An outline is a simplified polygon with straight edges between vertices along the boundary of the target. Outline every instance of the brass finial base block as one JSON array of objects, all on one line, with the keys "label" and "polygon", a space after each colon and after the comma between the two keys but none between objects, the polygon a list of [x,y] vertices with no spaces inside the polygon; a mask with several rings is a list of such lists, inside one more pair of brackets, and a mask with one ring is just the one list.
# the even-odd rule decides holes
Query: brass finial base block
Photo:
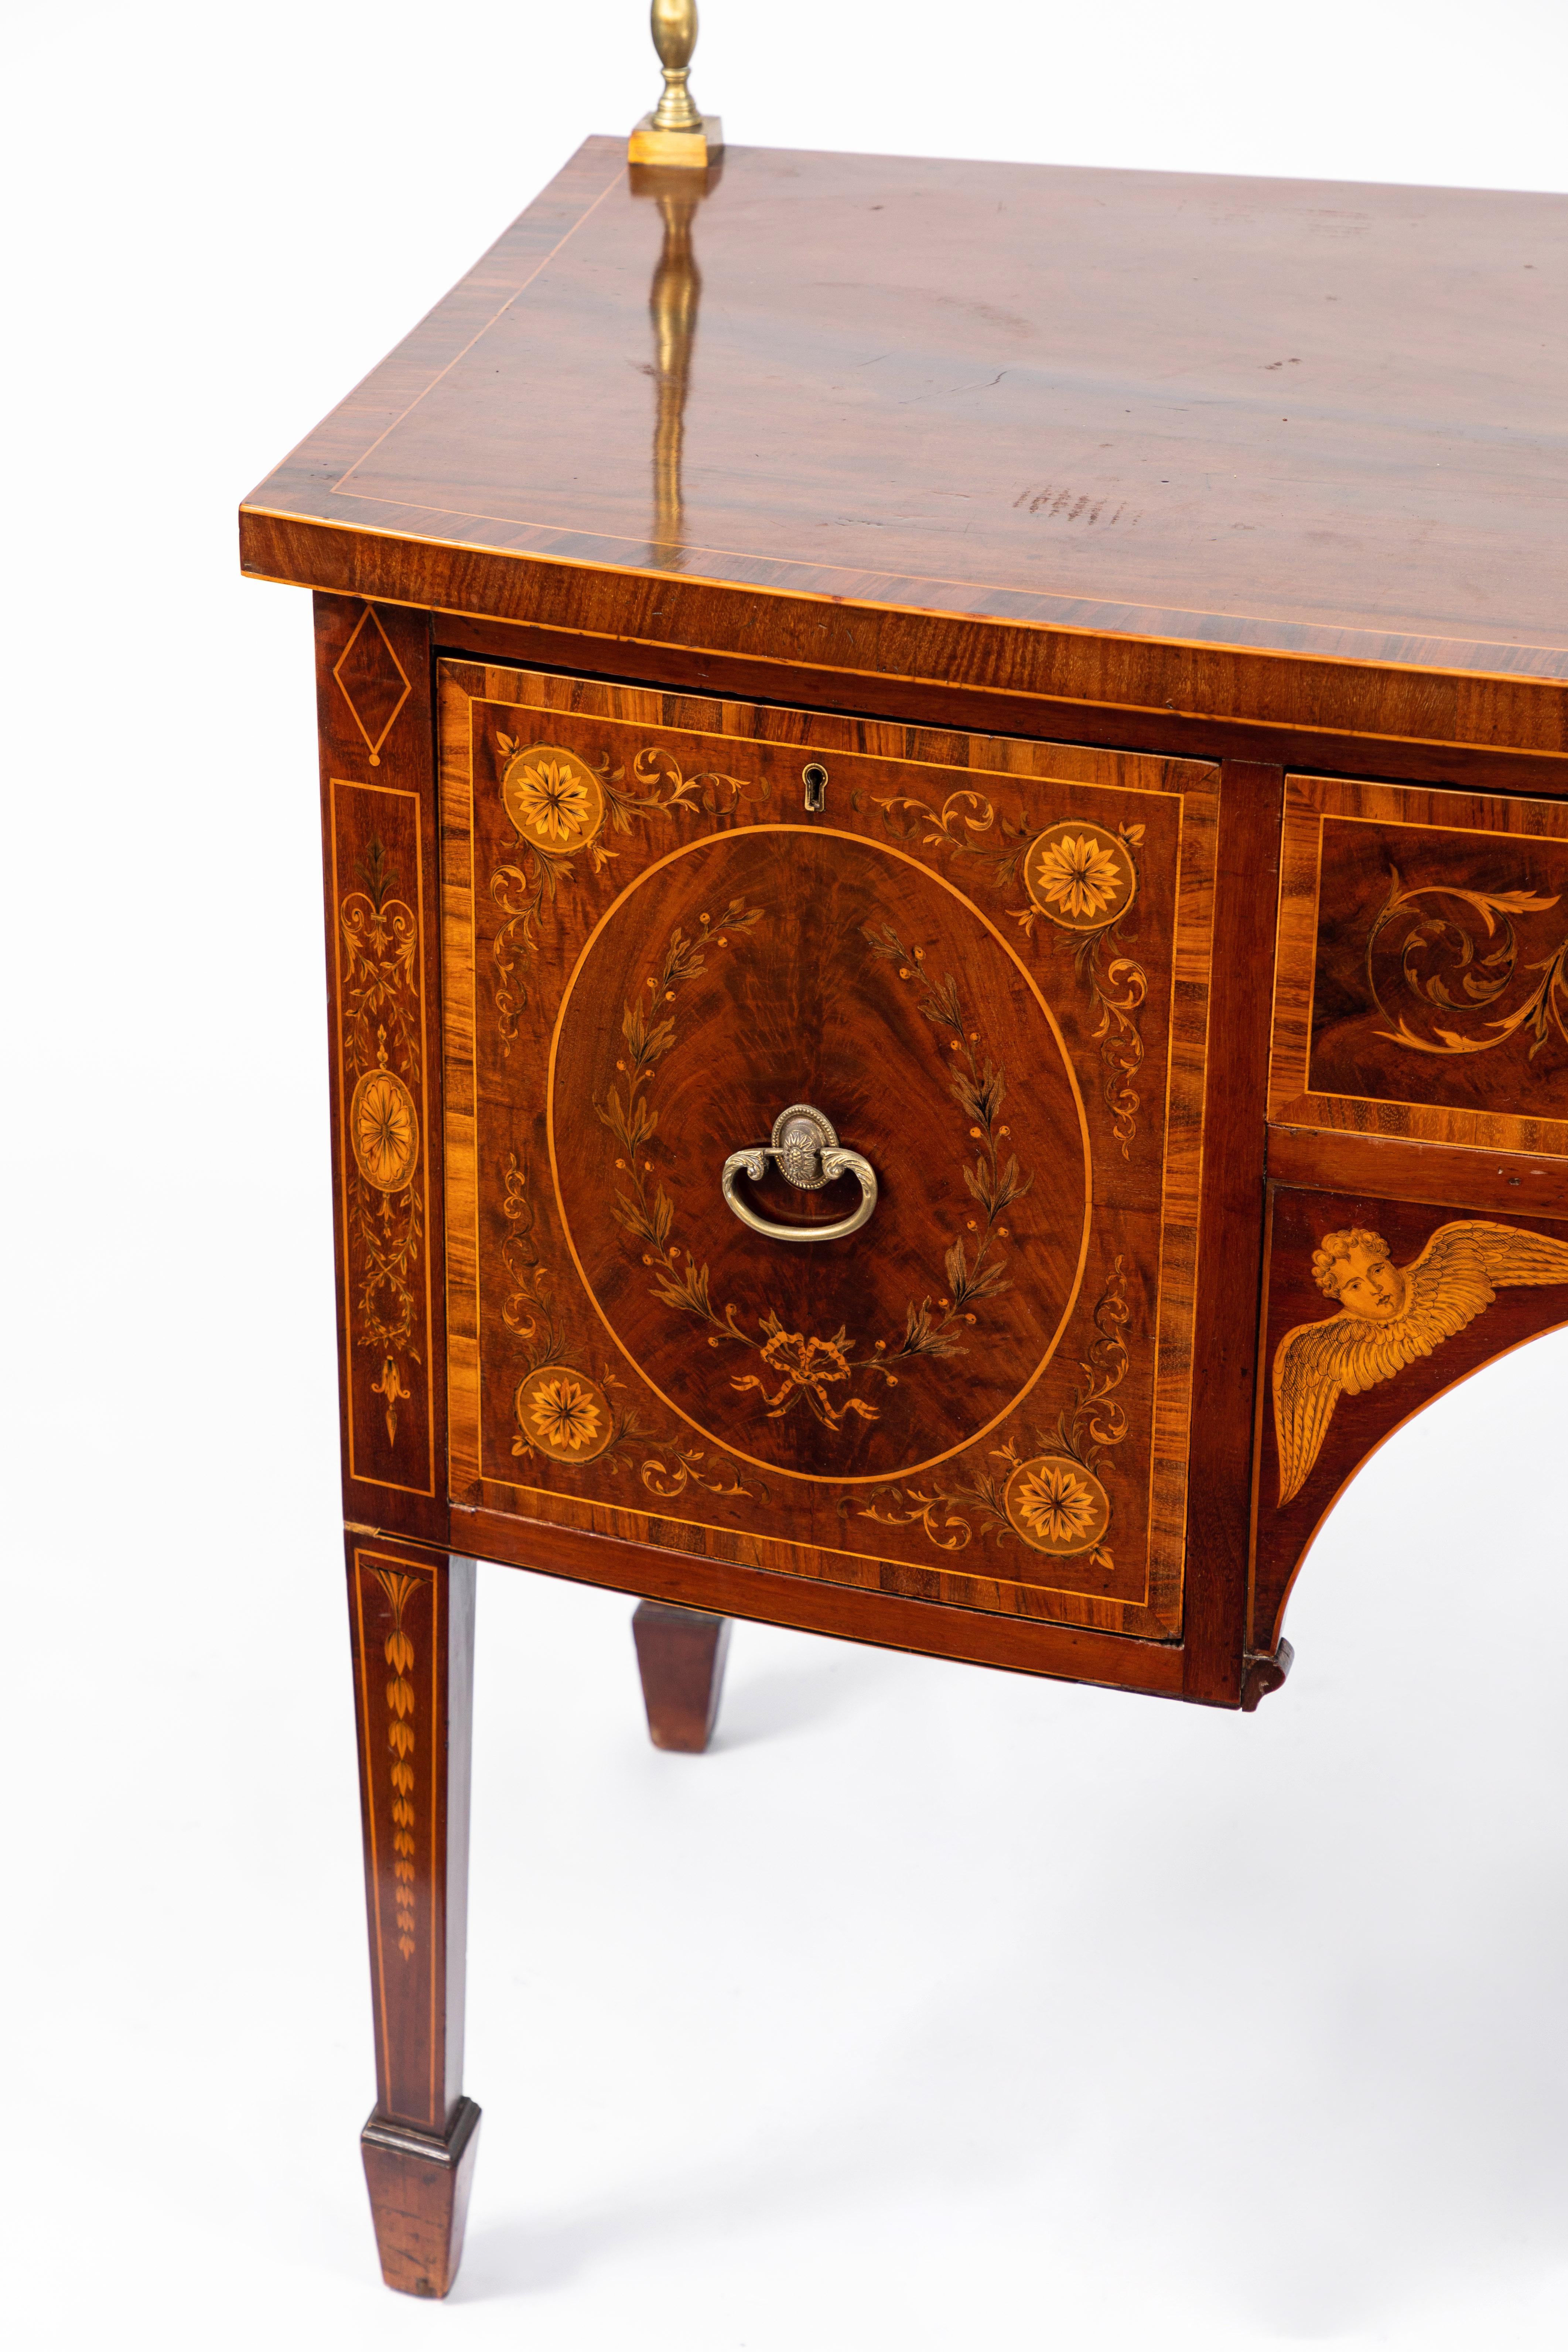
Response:
[{"label": "brass finial base block", "polygon": [[722,129],[719,118],[701,115],[689,90],[690,64],[698,36],[697,0],[651,0],[650,28],[665,86],[658,106],[637,124],[628,142],[628,162],[635,165],[704,169],[722,152]]},{"label": "brass finial base block", "polygon": [[646,166],[706,169],[723,152],[722,122],[719,116],[699,116],[694,129],[669,130],[658,127],[653,111],[639,120],[628,140],[628,163]]}]

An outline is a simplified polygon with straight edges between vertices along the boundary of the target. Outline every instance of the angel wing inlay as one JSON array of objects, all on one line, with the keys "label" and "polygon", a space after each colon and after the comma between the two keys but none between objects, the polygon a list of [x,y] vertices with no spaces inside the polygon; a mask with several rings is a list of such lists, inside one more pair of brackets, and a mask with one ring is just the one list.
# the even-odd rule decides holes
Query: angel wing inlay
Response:
[{"label": "angel wing inlay", "polygon": [[1408,1266],[1395,1267],[1383,1237],[1361,1228],[1327,1234],[1312,1260],[1314,1279],[1340,1311],[1324,1321],[1295,1327],[1279,1340],[1273,1363],[1273,1396],[1279,1465],[1279,1508],[1295,1498],[1313,1467],[1341,1394],[1357,1395],[1388,1380],[1464,1328],[1493,1302],[1498,1286],[1568,1284],[1568,1241],[1480,1221],[1459,1221],[1441,1226]]}]

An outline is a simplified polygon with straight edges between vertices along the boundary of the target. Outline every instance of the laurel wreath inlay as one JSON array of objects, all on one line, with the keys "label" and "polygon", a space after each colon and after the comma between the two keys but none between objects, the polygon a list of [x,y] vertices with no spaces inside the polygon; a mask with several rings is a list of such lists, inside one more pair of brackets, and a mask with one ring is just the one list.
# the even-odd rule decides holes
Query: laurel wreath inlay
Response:
[{"label": "laurel wreath inlay", "polygon": [[980,1047],[979,1033],[967,1027],[956,980],[949,973],[938,983],[924,970],[923,950],[907,949],[891,925],[862,931],[872,957],[894,968],[900,982],[917,982],[921,1010],[957,1060],[949,1068],[948,1094],[960,1107],[978,1151],[962,1163],[964,1184],[978,1211],[949,1247],[942,1263],[947,1289],[909,1301],[902,1332],[866,1347],[843,1326],[827,1335],[790,1330],[771,1304],[748,1330],[732,1303],[714,1305],[709,1271],[674,1239],[676,1203],[649,1155],[659,1123],[655,1099],[657,1068],[677,1042],[677,1004],[683,991],[707,970],[708,956],[752,929],[764,916],[742,896],[716,919],[704,913],[692,935],[678,925],[669,936],[659,969],[625,1005],[617,1076],[595,1108],[619,1148],[615,1213],[653,1274],[651,1295],[707,1328],[710,1347],[736,1346],[756,1358],[756,1369],[732,1375],[731,1388],[755,1396],[767,1419],[782,1419],[801,1404],[827,1429],[838,1432],[850,1415],[873,1422],[880,1411],[857,1386],[897,1387],[902,1369],[918,1360],[961,1353],[978,1304],[1011,1288],[999,1245],[1009,1234],[1002,1217],[1032,1186],[1014,1152],[1003,1150],[1011,1131],[999,1118],[1005,1095],[1005,1074]]},{"label": "laurel wreath inlay", "polygon": [[1100,1045],[1104,1098],[1122,1158],[1128,1159],[1137,1129],[1140,1097],[1135,1083],[1144,1056],[1140,1017],[1148,994],[1148,976],[1121,938],[1121,926],[1136,899],[1141,879],[1135,851],[1145,836],[1142,824],[1110,828],[1073,818],[1038,826],[1024,814],[1016,822],[997,813],[992,801],[974,788],[962,788],[947,795],[940,809],[905,794],[876,799],[889,831],[898,838],[973,860],[987,872],[990,888],[1000,893],[1022,882],[1028,904],[1008,910],[1030,939],[1040,918],[1077,939],[1073,965],[1100,1018],[1091,1036]]}]

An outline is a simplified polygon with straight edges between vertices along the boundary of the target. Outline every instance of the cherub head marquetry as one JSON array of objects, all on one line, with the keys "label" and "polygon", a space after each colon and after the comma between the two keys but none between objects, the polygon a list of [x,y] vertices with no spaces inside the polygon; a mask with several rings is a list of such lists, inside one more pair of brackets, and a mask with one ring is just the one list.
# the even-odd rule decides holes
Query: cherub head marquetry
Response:
[{"label": "cherub head marquetry", "polygon": [[1410,1288],[1410,1272],[1393,1266],[1388,1247],[1380,1235],[1363,1229],[1351,1229],[1327,1234],[1312,1259],[1312,1272],[1319,1287],[1350,1315],[1386,1323],[1407,1310]]},{"label": "cherub head marquetry", "polygon": [[1568,1284],[1568,1241],[1480,1221],[1461,1221],[1441,1226],[1408,1266],[1397,1267],[1382,1236],[1361,1227],[1328,1233],[1312,1257],[1313,1278],[1340,1311],[1324,1320],[1294,1328],[1280,1340],[1273,1360],[1273,1387],[1281,1507],[1299,1493],[1314,1465],[1341,1394],[1359,1394],[1392,1377],[1462,1329],[1493,1302],[1498,1286]]}]

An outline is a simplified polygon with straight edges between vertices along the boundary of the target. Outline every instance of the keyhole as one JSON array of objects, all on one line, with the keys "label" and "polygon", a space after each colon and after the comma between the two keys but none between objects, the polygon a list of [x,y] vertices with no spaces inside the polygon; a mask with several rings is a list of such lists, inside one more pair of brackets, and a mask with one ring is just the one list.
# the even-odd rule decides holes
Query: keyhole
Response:
[{"label": "keyhole", "polygon": [[818,762],[810,762],[802,771],[805,788],[805,808],[809,813],[820,813],[825,806],[828,772],[826,767]]}]

